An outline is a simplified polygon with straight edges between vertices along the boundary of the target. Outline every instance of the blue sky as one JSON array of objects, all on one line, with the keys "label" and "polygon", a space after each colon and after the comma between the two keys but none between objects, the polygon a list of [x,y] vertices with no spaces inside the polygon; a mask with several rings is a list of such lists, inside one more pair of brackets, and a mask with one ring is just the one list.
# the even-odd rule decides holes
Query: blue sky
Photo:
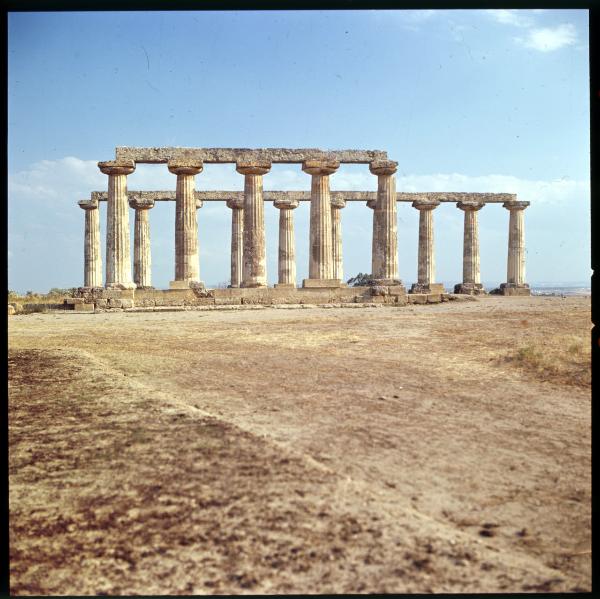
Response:
[{"label": "blue sky", "polygon": [[[75,203],[93,191],[107,189],[107,177],[98,172],[96,161],[113,159],[115,146],[299,147],[383,149],[398,163],[397,190],[510,192],[532,203],[525,213],[528,282],[577,282],[590,278],[588,12],[583,10],[451,10],[447,11],[315,11],[10,13],[8,26],[9,222],[9,288],[22,291],[82,285],[83,273],[83,212]],[[201,278],[210,285],[228,281],[230,212],[222,203],[210,203],[198,211]],[[462,278],[462,212],[450,203],[435,211],[437,280],[453,284]],[[481,270],[484,284],[505,282],[508,211],[489,204],[480,213]],[[342,212],[346,277],[370,270],[372,210],[353,203]],[[154,285],[166,288],[174,270],[174,206],[161,204],[151,211]],[[418,211],[403,203],[398,206],[400,278],[408,285],[416,279]],[[243,178],[232,165],[208,165],[196,179],[196,189],[243,189]],[[175,178],[164,165],[139,165],[128,183],[130,189],[175,189]],[[276,165],[264,179],[265,189],[310,189],[310,180],[297,165]],[[376,178],[363,166],[343,166],[331,178],[331,189],[376,190]],[[308,274],[308,204],[295,211],[299,282]],[[268,279],[274,284],[277,274],[277,209],[266,205]],[[105,208],[100,216],[104,235]]]}]

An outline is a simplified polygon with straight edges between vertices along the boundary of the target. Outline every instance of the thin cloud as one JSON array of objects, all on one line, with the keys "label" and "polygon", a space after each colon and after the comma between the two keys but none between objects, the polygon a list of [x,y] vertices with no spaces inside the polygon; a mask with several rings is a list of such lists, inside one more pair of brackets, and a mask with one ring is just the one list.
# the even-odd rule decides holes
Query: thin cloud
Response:
[{"label": "thin cloud", "polygon": [[512,9],[490,9],[483,11],[497,23],[519,27],[530,27],[533,23],[531,16],[527,13],[531,11],[516,10]]},{"label": "thin cloud", "polygon": [[526,47],[543,52],[549,52],[557,50],[564,47],[576,44],[578,40],[577,31],[574,25],[569,23],[565,23],[553,28],[546,28],[532,29],[525,38],[516,38],[516,41]]}]

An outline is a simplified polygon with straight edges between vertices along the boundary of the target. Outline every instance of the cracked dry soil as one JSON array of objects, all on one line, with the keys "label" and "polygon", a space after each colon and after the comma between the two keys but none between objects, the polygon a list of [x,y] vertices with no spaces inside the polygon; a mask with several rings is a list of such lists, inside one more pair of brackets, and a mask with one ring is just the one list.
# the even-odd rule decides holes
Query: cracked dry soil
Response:
[{"label": "cracked dry soil", "polygon": [[475,302],[362,310],[327,309],[95,314],[40,314],[12,317],[9,322],[9,444],[10,582],[12,594],[157,594],[406,592],[589,591],[591,587],[590,389],[585,383],[542,379],[505,359],[516,347],[559,333],[590,339],[590,298],[489,298]]}]

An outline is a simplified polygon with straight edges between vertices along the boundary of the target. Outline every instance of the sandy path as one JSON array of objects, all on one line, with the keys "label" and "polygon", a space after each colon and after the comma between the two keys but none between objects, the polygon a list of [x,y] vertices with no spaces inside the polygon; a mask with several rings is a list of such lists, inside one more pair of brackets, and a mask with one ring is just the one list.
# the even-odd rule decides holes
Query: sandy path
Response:
[{"label": "sandy path", "polygon": [[[248,589],[252,592],[351,591],[461,591],[589,589],[591,576],[590,529],[590,389],[542,381],[502,361],[516,347],[555,331],[583,334],[589,329],[589,300],[581,298],[487,298],[483,301],[400,308],[272,310],[80,315],[35,315],[11,318],[10,351],[40,350],[43,356],[53,353],[96,372],[89,391],[106,402],[107,392],[98,393],[98,385],[128,389],[111,394],[113,404],[130,395],[136,401],[127,409],[138,418],[141,403],[160,415],[176,406],[191,420],[211,415],[237,435],[251,435],[256,462],[273,463],[273,453],[283,452],[295,460],[294,480],[302,484],[320,472],[310,505],[323,502],[330,507],[332,523],[351,517],[360,522],[379,517],[377,542],[346,538],[342,563],[355,568],[356,576],[343,577],[337,569],[323,580],[318,558],[306,559],[307,571],[288,576],[284,567],[261,574]],[[218,581],[220,592],[240,592],[244,585],[227,579]],[[319,519],[307,512],[300,520],[312,527]],[[192,578],[195,592],[214,592]],[[190,448],[178,445],[184,465]],[[291,499],[278,487],[282,506]],[[247,501],[245,510],[256,511],[256,502]],[[365,561],[365,547],[378,555]],[[320,540],[317,545],[331,548],[330,540]]]}]

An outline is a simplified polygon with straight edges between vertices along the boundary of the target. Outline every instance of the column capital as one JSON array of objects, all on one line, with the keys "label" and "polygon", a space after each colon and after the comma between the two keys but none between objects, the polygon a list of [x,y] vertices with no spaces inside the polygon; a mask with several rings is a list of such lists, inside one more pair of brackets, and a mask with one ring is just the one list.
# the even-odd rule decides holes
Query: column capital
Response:
[{"label": "column capital", "polygon": [[377,204],[377,200],[368,200],[366,203],[367,207],[368,207],[374,210],[376,208]]},{"label": "column capital", "polygon": [[98,166],[102,173],[109,175],[128,175],[134,172],[136,166],[134,160],[127,160],[123,161],[110,161],[98,162]]},{"label": "column capital", "polygon": [[340,198],[331,198],[331,207],[337,209],[342,209],[346,207],[346,202],[344,199]]},{"label": "column capital", "polygon": [[329,175],[334,173],[340,166],[340,162],[336,160],[327,159],[329,160],[307,160],[302,163],[302,170],[308,174],[313,175]]},{"label": "column capital", "polygon": [[128,200],[129,205],[132,209],[139,210],[147,210],[153,208],[156,202],[152,199],[144,199],[136,197],[133,197]]},{"label": "column capital", "polygon": [[369,169],[372,174],[377,175],[391,175],[396,173],[398,164],[396,161],[386,160],[374,160],[369,165]]},{"label": "column capital", "polygon": [[503,207],[509,210],[523,210],[529,206],[531,202],[525,201],[509,201],[511,202],[506,202],[502,204]]},{"label": "column capital", "polygon": [[238,160],[236,164],[236,169],[238,173],[245,175],[263,175],[269,172],[271,168],[271,162],[263,160],[254,160],[250,161],[242,160]]},{"label": "column capital", "polygon": [[169,160],[167,164],[169,172],[178,175],[196,175],[203,171],[203,162],[201,161],[188,162]]},{"label": "column capital", "polygon": [[244,207],[244,199],[243,197],[241,198],[230,198],[226,203],[227,207],[233,210],[236,209],[243,209]]},{"label": "column capital", "polygon": [[78,203],[79,207],[85,210],[91,210],[98,209],[99,205],[97,200],[93,199],[88,199],[84,200],[80,200]]},{"label": "column capital", "polygon": [[436,200],[416,200],[412,202],[412,207],[421,210],[432,210],[439,206],[440,202]]},{"label": "column capital", "polygon": [[464,211],[477,211],[484,207],[485,203],[481,202],[469,201],[463,202],[457,202],[456,207]]},{"label": "column capital", "polygon": [[284,209],[292,210],[298,207],[299,203],[298,200],[288,199],[277,199],[273,201],[273,206],[281,210],[286,210]]}]

